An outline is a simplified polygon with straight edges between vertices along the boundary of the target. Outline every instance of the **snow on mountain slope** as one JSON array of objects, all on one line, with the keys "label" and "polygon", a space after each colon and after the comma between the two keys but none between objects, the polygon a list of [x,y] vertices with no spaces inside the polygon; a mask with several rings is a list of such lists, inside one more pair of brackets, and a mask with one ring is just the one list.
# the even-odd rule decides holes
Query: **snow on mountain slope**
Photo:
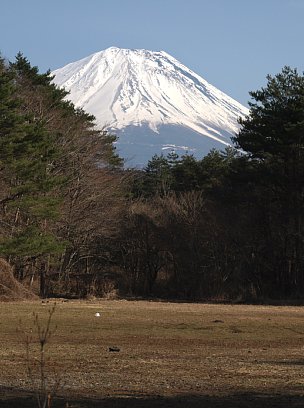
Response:
[{"label": "snow on mountain slope", "polygon": [[54,71],[56,84],[67,89],[70,93],[68,97],[77,106],[94,115],[98,125],[114,131],[119,136],[118,149],[123,157],[131,159],[132,165],[142,165],[151,158],[151,153],[159,153],[168,149],[192,153],[198,156],[207,153],[203,147],[217,147],[228,145],[231,137],[238,129],[238,118],[248,114],[248,109],[213,86],[164,51],[156,52],[144,50],[133,50],[111,47]]}]

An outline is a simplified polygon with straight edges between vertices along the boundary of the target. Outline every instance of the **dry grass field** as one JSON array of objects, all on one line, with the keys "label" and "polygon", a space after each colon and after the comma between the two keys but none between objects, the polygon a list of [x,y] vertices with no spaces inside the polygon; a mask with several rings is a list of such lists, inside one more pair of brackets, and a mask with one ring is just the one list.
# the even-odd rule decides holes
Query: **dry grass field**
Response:
[{"label": "dry grass field", "polygon": [[[50,371],[47,377],[51,380],[54,371],[62,383],[58,398],[53,407],[133,407],[137,408],[184,407],[238,407],[247,408],[260,407],[287,408],[304,407],[304,307],[289,307],[171,303],[117,300],[92,302],[79,301],[57,302],[52,324],[58,326],[47,348],[50,360],[47,364]],[[41,321],[45,320],[52,303],[30,302],[0,303],[0,407],[36,407],[31,392],[31,385],[26,372],[25,345],[21,334],[15,329],[28,330],[33,326],[33,310],[39,314]],[[109,347],[119,347],[120,352],[109,352]],[[100,312],[100,317],[95,317],[96,312]]]}]

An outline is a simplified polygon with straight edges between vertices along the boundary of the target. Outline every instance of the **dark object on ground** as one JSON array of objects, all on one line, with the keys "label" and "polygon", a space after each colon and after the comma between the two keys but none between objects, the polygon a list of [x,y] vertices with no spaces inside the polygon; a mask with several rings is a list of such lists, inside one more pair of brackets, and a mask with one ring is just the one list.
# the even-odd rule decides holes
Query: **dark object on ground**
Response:
[{"label": "dark object on ground", "polygon": [[109,347],[109,352],[119,352],[120,350],[121,349],[115,346],[113,347]]}]

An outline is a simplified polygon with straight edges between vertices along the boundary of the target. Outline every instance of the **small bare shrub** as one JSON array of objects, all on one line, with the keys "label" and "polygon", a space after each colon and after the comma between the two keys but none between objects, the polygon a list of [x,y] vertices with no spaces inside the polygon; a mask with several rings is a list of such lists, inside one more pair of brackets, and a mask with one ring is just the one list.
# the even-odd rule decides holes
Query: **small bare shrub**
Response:
[{"label": "small bare shrub", "polygon": [[56,307],[56,302],[48,311],[48,316],[46,321],[43,325],[37,313],[33,312],[33,327],[28,330],[30,331],[23,330],[21,333],[23,337],[23,341],[25,346],[25,351],[26,365],[28,376],[34,391],[37,402],[38,408],[51,408],[53,399],[62,383],[62,377],[56,372],[53,371],[54,363],[51,359],[48,347],[50,342],[50,340],[56,330],[56,327],[52,328],[52,320]]},{"label": "small bare shrub", "polygon": [[116,284],[112,280],[106,279],[101,283],[101,285],[102,297],[109,300],[117,299],[118,297],[118,289],[116,288]]}]

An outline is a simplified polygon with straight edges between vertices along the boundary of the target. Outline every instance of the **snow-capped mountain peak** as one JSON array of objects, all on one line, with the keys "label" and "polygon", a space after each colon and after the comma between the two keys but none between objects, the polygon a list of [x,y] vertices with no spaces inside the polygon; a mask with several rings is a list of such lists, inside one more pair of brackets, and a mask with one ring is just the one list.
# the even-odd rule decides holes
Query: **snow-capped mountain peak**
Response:
[{"label": "snow-capped mountain peak", "polygon": [[[123,146],[128,145],[128,155],[137,155],[139,144],[152,145],[159,146],[154,153],[159,153],[159,148],[163,150],[169,145],[178,149],[201,154],[201,148],[196,146],[192,135],[189,141],[189,132],[197,134],[198,145],[202,144],[204,139],[208,146],[212,142],[223,146],[230,143],[230,138],[238,129],[238,118],[248,114],[248,110],[240,104],[216,88],[164,51],[155,52],[142,49],[123,49],[111,47],[103,51],[98,52],[53,72],[55,76],[54,82],[58,85],[64,87],[70,92],[69,97],[76,106],[82,108],[95,116],[98,125],[115,131],[119,137],[118,147],[124,157]],[[185,128],[185,138],[169,136],[172,131],[172,125],[175,130]],[[135,160],[137,165],[143,160]],[[131,143],[135,149],[130,148]],[[149,159],[150,151],[146,157]],[[144,132],[144,137],[139,135]]]}]

